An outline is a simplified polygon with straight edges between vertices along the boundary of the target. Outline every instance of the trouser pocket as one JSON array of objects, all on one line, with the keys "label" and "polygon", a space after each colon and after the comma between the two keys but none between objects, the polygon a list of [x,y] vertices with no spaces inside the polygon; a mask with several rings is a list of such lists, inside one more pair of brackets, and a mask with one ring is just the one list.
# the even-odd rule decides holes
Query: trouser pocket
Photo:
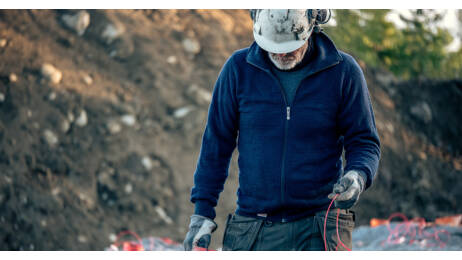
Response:
[{"label": "trouser pocket", "polygon": [[256,239],[263,222],[263,220],[259,219],[229,214],[227,220],[223,238],[223,251],[246,251],[250,250]]},{"label": "trouser pocket", "polygon": [[[338,235],[337,232],[337,209],[331,209],[327,217],[326,226],[325,236],[327,249],[330,251],[338,250],[339,251],[344,251],[352,248],[352,234],[355,224],[355,215],[354,211],[342,209],[340,209],[338,224]],[[323,211],[316,213],[315,218],[316,226],[321,235],[323,242],[324,240],[324,225],[326,217],[326,211]],[[341,240],[339,242],[338,236]]]}]

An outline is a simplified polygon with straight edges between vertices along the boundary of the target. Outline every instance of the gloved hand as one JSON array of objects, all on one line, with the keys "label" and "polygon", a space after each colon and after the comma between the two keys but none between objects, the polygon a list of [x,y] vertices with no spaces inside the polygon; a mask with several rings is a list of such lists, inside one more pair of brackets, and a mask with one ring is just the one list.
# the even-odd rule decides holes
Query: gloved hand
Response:
[{"label": "gloved hand", "polygon": [[361,193],[363,192],[365,184],[365,180],[366,176],[357,172],[357,171],[352,170],[347,172],[344,176],[340,178],[338,182],[334,185],[332,193],[328,195],[328,199],[333,199],[336,194],[339,194],[334,203],[336,208],[347,209],[351,208],[357,201]]},{"label": "gloved hand", "polygon": [[189,227],[189,230],[183,243],[185,251],[191,251],[195,247],[208,248],[210,244],[211,240],[211,234],[217,229],[217,224],[212,220],[206,217],[194,214],[190,217],[191,219]]}]

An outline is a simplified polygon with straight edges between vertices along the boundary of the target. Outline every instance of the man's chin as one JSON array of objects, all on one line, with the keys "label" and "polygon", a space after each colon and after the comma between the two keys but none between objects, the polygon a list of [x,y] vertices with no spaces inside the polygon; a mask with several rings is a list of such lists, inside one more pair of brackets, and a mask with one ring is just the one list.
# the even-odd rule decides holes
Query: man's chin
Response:
[{"label": "man's chin", "polygon": [[282,70],[289,70],[295,67],[296,66],[296,62],[287,63],[283,64],[277,62],[273,64],[279,69]]},{"label": "man's chin", "polygon": [[279,69],[282,70],[289,70],[295,67],[298,63],[296,60],[291,60],[287,62],[282,62],[282,63],[278,60],[274,58],[270,55],[268,55],[273,64]]}]

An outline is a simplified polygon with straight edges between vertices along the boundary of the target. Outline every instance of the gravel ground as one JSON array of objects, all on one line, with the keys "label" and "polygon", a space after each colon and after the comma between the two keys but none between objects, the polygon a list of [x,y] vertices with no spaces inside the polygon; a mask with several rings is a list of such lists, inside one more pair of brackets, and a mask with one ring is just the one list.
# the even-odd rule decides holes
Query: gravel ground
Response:
[{"label": "gravel ground", "polygon": [[[409,233],[400,232],[398,236],[391,236],[391,231],[399,229],[404,231],[404,226],[396,223],[393,223],[388,227],[384,225],[376,227],[360,226],[353,231],[353,250],[366,251],[435,251],[457,251],[462,250],[462,227],[438,226],[425,228],[420,236],[418,233],[413,240],[413,230],[416,230],[417,226],[410,226]],[[439,241],[432,235],[438,233]]]}]

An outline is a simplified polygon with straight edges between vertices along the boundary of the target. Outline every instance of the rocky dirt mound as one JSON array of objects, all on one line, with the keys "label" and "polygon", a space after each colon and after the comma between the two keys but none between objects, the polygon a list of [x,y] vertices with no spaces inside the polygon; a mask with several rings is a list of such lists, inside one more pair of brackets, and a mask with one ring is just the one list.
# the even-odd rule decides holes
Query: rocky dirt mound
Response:
[{"label": "rocky dirt mound", "polygon": [[[250,19],[246,10],[133,10],[101,11],[1,10],[0,18],[0,250],[102,250],[113,242],[119,232],[128,229],[142,236],[168,237],[181,242],[184,237],[193,208],[188,200],[212,88],[221,67],[232,51],[248,46],[252,40]],[[457,120],[460,114],[461,82],[399,82],[388,75],[366,69],[383,147],[383,155],[376,184],[363,196],[357,210],[360,224],[367,223],[370,217],[387,217],[392,211],[402,211],[408,214],[431,217],[462,211],[457,199],[462,199],[461,190],[456,188],[461,179],[461,123]],[[219,229],[214,235],[212,248],[219,248],[226,214],[235,210],[237,179],[236,159],[234,155],[228,180],[217,208]]]},{"label": "rocky dirt mound", "polygon": [[462,193],[459,184],[462,179],[462,141],[459,137],[462,132],[462,122],[456,119],[462,114],[462,108],[459,104],[462,99],[462,80],[440,81],[398,81],[389,75],[371,70],[365,69],[375,111],[377,124],[382,144],[382,156],[376,181],[372,188],[363,195],[357,208],[362,224],[367,224],[365,217],[373,217],[386,218],[394,212],[401,212],[410,217],[423,217],[431,221],[438,217],[462,212],[462,208],[459,202],[462,197]]}]

